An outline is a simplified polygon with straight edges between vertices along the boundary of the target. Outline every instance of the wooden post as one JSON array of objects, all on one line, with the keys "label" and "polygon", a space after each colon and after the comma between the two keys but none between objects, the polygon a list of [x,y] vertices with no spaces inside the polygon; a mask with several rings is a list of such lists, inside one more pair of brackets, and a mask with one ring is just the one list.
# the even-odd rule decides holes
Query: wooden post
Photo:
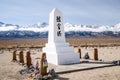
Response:
[{"label": "wooden post", "polygon": [[77,50],[78,54],[79,52],[79,56],[81,59],[81,49],[79,47]]},{"label": "wooden post", "polygon": [[24,58],[23,51],[20,51],[19,56],[19,61],[20,63],[24,63]]},{"label": "wooden post", "polygon": [[85,44],[85,48],[86,50],[88,46],[86,42]]},{"label": "wooden post", "polygon": [[98,60],[98,49],[96,47],[94,50],[94,60]]},{"label": "wooden post", "polygon": [[16,56],[16,49],[13,53],[13,61],[17,61]]},{"label": "wooden post", "polygon": [[26,62],[27,68],[30,68],[31,64],[31,60],[30,51],[28,51],[27,54],[26,58]]},{"label": "wooden post", "polygon": [[42,53],[40,60],[40,73],[42,76],[47,75],[47,69],[43,67],[44,61],[45,58],[46,60],[46,53]]}]

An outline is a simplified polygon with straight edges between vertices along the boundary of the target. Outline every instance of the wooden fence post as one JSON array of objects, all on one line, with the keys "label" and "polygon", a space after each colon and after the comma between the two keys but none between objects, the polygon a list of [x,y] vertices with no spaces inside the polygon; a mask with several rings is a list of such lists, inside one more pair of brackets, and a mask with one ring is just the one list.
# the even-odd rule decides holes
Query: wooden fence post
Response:
[{"label": "wooden fence post", "polygon": [[19,61],[20,63],[24,63],[24,58],[23,51],[20,51],[19,56]]},{"label": "wooden fence post", "polygon": [[31,55],[30,51],[28,51],[26,57],[26,62],[27,68],[30,68],[31,64]]},{"label": "wooden fence post", "polygon": [[98,60],[98,49],[96,47],[94,50],[94,60]]},{"label": "wooden fence post", "polygon": [[17,61],[16,56],[16,49],[13,53],[13,61]]},{"label": "wooden fence post", "polygon": [[81,49],[79,47],[77,50],[78,54],[79,52],[79,56],[81,59]]}]

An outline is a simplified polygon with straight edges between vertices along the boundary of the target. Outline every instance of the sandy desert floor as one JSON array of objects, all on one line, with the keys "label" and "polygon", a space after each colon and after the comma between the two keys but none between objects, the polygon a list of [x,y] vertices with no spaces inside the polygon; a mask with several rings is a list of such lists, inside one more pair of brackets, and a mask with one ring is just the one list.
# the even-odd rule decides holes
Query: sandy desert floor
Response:
[{"label": "sandy desert floor", "polygon": [[[57,78],[54,79],[57,80],[120,80],[120,66],[114,66],[112,67],[108,67],[96,69],[89,70],[83,71],[73,72],[65,74],[59,74]],[[2,50],[4,49],[0,50],[0,80],[34,80],[31,78],[29,78],[29,75],[23,75],[19,74],[19,72],[21,69],[25,69],[25,67],[20,65],[20,64],[17,63],[19,62],[12,62],[12,55],[13,49],[9,51],[9,50],[6,49]],[[103,61],[107,61],[120,60],[120,47],[118,46],[116,47],[99,47],[98,49],[99,55],[99,59],[102,59]],[[89,54],[91,59],[93,58],[93,53],[92,55],[94,48],[90,47],[86,49],[86,48],[82,47],[84,48],[81,48],[82,54],[83,57],[86,52],[90,53]],[[32,58],[39,57],[41,52],[41,49],[36,48],[38,49],[33,48],[35,49],[30,49],[30,50],[32,54]],[[24,52],[25,54],[27,50],[28,52],[28,49],[22,49]],[[17,52],[18,54],[20,50],[18,50]],[[34,59],[31,60],[33,60],[32,62],[34,63]]]}]

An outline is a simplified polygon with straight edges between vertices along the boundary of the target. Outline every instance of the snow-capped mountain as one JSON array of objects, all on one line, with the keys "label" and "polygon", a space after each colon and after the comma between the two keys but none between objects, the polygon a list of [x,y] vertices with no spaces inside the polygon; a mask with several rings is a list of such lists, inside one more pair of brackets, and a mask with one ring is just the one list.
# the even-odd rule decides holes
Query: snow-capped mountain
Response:
[{"label": "snow-capped mountain", "polygon": [[64,25],[65,29],[66,32],[73,31],[85,31],[98,32],[108,31],[119,32],[120,30],[120,23],[115,25],[116,26],[107,26],[109,25],[104,26],[90,25],[91,26],[85,25],[73,25],[69,23],[65,23]]},{"label": "snow-capped mountain", "polygon": [[19,25],[7,24],[6,24],[2,22],[0,22],[0,31],[7,31],[18,30],[19,26]]},{"label": "snow-capped mountain", "polygon": [[[74,36],[72,37],[78,36],[76,37],[81,36],[99,36],[97,35],[102,36],[100,35],[105,36],[109,36],[120,37],[120,23],[116,24],[117,25],[107,26],[109,25],[104,26],[90,25],[91,26],[87,25],[75,25],[68,23],[64,23],[64,29],[66,33],[66,36],[69,37]],[[42,23],[39,22],[33,25],[29,26],[22,26],[10,24],[6,24],[2,22],[0,22],[0,37],[47,37],[48,33],[48,24],[44,22]]]},{"label": "snow-capped mountain", "polygon": [[40,32],[44,32],[48,31],[48,24],[44,22],[45,23],[42,23],[38,22],[38,23],[31,26],[28,26],[24,27],[26,26],[22,27],[24,26],[19,27],[19,29],[17,30],[22,31],[29,31]]},{"label": "snow-capped mountain", "polygon": [[[117,24],[112,26],[107,26],[109,25],[104,26],[90,25],[91,26],[87,25],[73,25],[69,23],[65,23],[64,26],[64,28],[65,32],[74,31],[84,31],[99,32],[108,31],[119,32],[120,30],[120,23]],[[23,26],[8,24],[6,24],[2,22],[0,22],[0,31],[9,31],[13,30],[24,31],[29,31],[40,32],[44,32],[48,31],[48,24],[44,22],[42,23],[38,22],[38,23],[31,26]]]}]

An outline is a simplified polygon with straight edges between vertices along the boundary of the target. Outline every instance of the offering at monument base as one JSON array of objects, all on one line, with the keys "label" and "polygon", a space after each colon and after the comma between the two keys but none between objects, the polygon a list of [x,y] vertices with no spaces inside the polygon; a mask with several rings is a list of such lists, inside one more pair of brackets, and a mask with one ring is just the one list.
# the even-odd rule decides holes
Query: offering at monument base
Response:
[{"label": "offering at monument base", "polygon": [[42,76],[47,75],[47,71],[48,65],[46,58],[46,53],[42,53],[40,61],[40,73]]}]

